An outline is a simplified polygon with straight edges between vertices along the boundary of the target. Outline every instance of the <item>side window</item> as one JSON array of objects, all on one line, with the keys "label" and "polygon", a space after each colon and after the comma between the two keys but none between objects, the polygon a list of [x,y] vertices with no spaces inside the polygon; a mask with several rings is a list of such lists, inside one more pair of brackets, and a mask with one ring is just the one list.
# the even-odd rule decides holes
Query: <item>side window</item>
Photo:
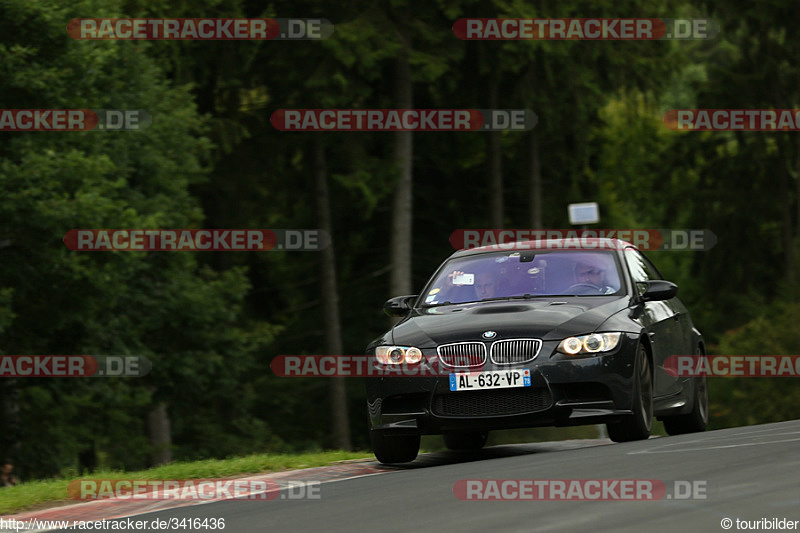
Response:
[{"label": "side window", "polygon": [[[658,271],[646,257],[638,251],[632,248],[625,249],[625,256],[627,264],[634,282],[636,283],[662,279]],[[643,292],[642,287],[637,285],[639,293]]]},{"label": "side window", "polygon": [[658,270],[648,258],[639,252],[637,253],[643,261],[647,270],[648,274],[650,280],[663,280],[663,278]]}]

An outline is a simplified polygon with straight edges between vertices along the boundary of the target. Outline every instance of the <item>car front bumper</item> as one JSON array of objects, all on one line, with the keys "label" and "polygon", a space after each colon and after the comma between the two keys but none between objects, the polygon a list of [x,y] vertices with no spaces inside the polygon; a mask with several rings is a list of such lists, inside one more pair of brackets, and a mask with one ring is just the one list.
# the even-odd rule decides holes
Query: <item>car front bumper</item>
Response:
[{"label": "car front bumper", "polygon": [[[449,386],[449,374],[432,377],[375,377],[366,379],[368,410],[371,428],[395,433],[438,434],[450,431],[491,430],[546,426],[580,425],[612,422],[632,413],[632,396],[636,347],[639,340],[635,334],[624,334],[614,351],[593,356],[572,357],[556,352],[558,341],[544,341],[538,356],[532,361],[511,367],[494,365],[489,361],[481,370],[507,370],[511,368],[529,368],[531,372],[531,387],[451,392]],[[435,350],[424,350],[428,363],[436,363]]]}]

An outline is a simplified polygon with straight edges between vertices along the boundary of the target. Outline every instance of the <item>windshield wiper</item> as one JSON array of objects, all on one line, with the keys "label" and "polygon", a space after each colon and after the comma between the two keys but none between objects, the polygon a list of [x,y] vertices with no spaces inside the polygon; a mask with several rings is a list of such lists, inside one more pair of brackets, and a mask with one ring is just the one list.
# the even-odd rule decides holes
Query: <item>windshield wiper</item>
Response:
[{"label": "windshield wiper", "polygon": [[424,304],[419,307],[424,308],[429,308],[450,305],[454,305],[471,304],[481,302],[496,301],[505,300],[522,299],[526,300],[531,299],[545,297],[551,297],[555,295],[538,295],[526,294],[524,295],[495,297],[478,300],[473,300],[461,302],[454,302],[448,301],[432,304]]},{"label": "windshield wiper", "polygon": [[543,297],[545,295],[534,295],[527,293],[525,295],[509,296],[498,297],[486,298],[479,300],[482,302],[489,301],[508,300],[519,299],[523,299],[527,300],[530,299]]}]

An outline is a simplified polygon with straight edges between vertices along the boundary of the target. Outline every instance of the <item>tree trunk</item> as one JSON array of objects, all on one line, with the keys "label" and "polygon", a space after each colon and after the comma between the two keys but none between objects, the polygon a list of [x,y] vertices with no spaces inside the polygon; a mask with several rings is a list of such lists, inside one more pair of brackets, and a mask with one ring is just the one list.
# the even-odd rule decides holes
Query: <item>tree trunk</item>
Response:
[{"label": "tree trunk", "polygon": [[[342,346],[334,247],[333,241],[328,247],[319,252],[321,261],[321,293],[326,355],[342,356]],[[345,381],[345,377],[331,377],[329,383],[329,402],[331,431],[334,446],[339,449],[348,450],[352,449],[348,413]],[[314,172],[316,187],[316,200],[320,229],[332,236],[332,226],[327,178],[327,167],[324,142],[319,136],[315,136],[312,144]]]},{"label": "tree trunk", "polygon": [[530,133],[528,138],[529,142],[529,198],[530,220],[531,228],[536,229],[543,229],[542,199],[541,196],[541,163],[539,153],[539,148],[538,135],[535,128]]},{"label": "tree trunk", "polygon": [[[796,279],[794,262],[797,244],[797,238],[792,217],[793,208],[792,201],[793,180],[796,180],[794,185],[796,194],[800,193],[800,167],[797,167],[794,175],[788,168],[784,167],[782,174],[784,177],[780,182],[781,232],[782,247],[784,252],[784,274],[785,278],[790,284],[794,283]],[[800,164],[800,154],[798,154],[798,164]]]},{"label": "tree trunk", "polygon": [[[490,209],[490,227],[498,229],[504,227],[503,177],[502,168],[502,159],[501,132],[488,132],[489,164],[489,187]],[[489,81],[489,105],[490,109],[498,109],[498,83],[495,81]]]},{"label": "tree trunk", "polygon": [[147,418],[148,435],[152,449],[150,462],[150,466],[156,466],[168,463],[172,460],[171,426],[166,403],[159,403],[153,410],[148,413]]},{"label": "tree trunk", "polygon": [[[391,259],[390,292],[391,296],[410,294],[412,290],[412,241],[413,187],[413,141],[412,132],[395,132],[393,158],[399,173],[399,178],[394,190],[391,229]],[[408,54],[409,46],[407,40],[401,35],[406,45],[397,60],[396,67],[395,100],[397,109],[413,109],[413,89]]]},{"label": "tree trunk", "polygon": [[[790,247],[787,251],[788,256],[787,261],[788,278],[792,283],[797,279],[796,266],[796,259],[800,254],[800,158],[800,137],[795,137],[796,149],[795,178],[795,193],[794,197],[796,212],[795,229],[793,237],[790,223],[788,229],[790,236],[789,241]],[[786,194],[787,202],[791,202],[790,195]]]},{"label": "tree trunk", "polygon": [[10,459],[15,460],[20,448],[19,419],[19,408],[18,393],[16,385],[16,379],[10,378],[3,378],[0,382],[0,426],[4,430],[0,434],[0,454],[5,454],[0,456],[0,460]]}]

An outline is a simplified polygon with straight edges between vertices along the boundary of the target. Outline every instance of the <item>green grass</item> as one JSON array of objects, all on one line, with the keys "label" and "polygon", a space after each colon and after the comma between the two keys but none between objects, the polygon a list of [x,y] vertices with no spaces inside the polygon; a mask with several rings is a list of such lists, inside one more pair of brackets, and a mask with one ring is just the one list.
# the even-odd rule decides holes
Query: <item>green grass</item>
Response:
[{"label": "green grass", "polygon": [[221,460],[207,460],[191,462],[177,462],[151,469],[133,472],[111,471],[99,471],[81,476],[74,476],[57,479],[26,482],[13,487],[0,488],[0,514],[7,514],[35,507],[42,508],[45,504],[66,501],[79,504],[79,500],[70,500],[67,495],[67,487],[70,481],[80,479],[176,479],[227,478],[268,472],[324,466],[341,461],[357,459],[375,459],[371,452],[326,451],[326,452],[299,454],[258,454]]},{"label": "green grass", "polygon": [[[298,469],[329,465],[336,462],[357,459],[375,460],[370,451],[355,452],[328,451],[302,454],[257,454],[220,460],[208,460],[189,462],[177,462],[151,469],[133,472],[113,471],[99,471],[82,476],[73,475],[57,479],[26,482],[17,486],[0,489],[0,514],[7,514],[35,507],[40,508],[56,502],[78,503],[78,500],[70,500],[67,496],[67,487],[70,481],[80,479],[180,479],[225,478],[292,469]],[[598,438],[598,430],[593,426],[569,428],[546,428],[500,431],[492,432],[488,445],[551,441],[569,439]],[[421,453],[446,450],[441,436],[423,436]],[[653,429],[653,435],[664,435],[663,424],[656,422]]]}]

